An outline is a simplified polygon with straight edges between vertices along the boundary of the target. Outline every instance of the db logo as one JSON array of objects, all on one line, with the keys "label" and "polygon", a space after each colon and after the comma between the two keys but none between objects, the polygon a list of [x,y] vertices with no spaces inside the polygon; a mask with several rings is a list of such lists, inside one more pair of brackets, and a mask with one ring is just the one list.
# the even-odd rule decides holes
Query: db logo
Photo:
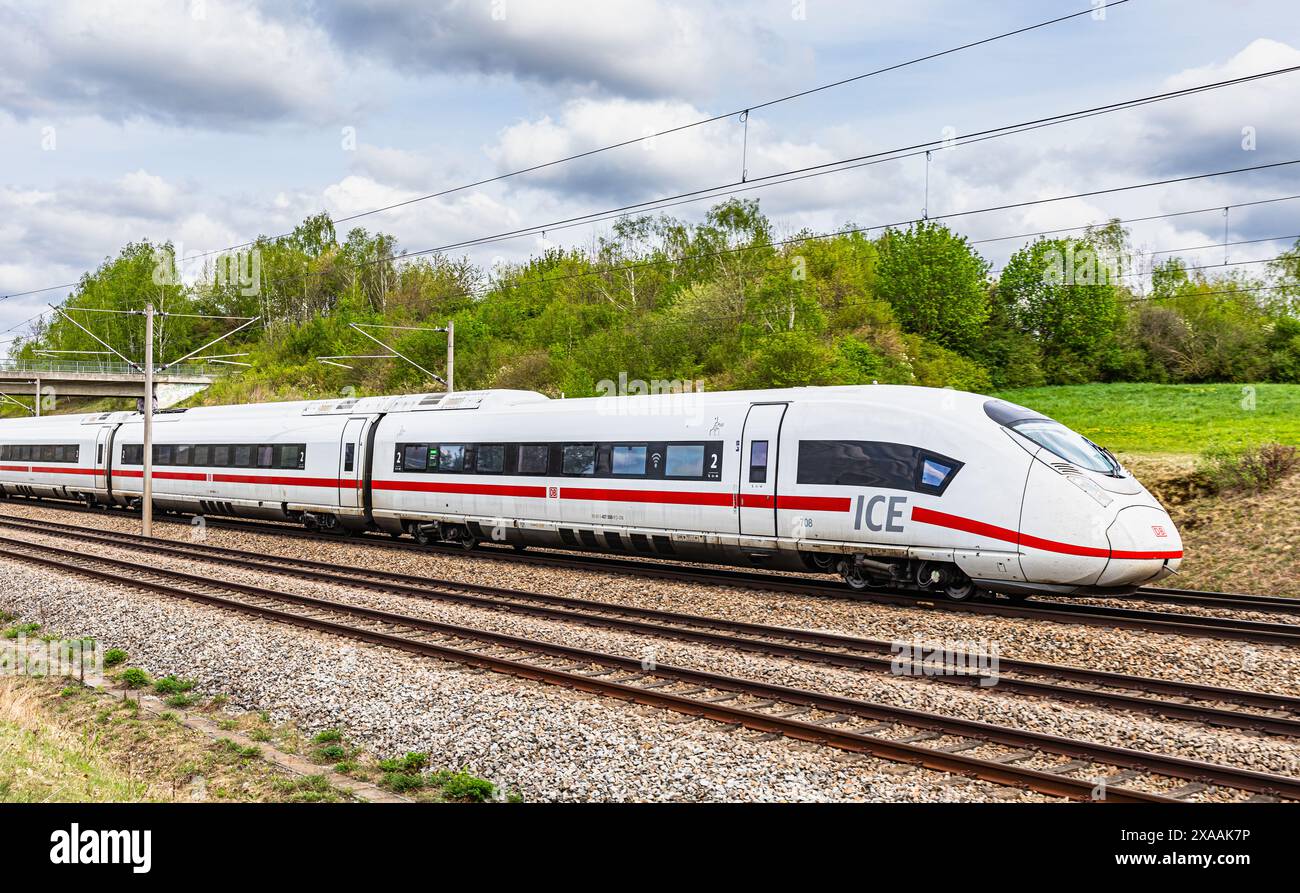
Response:
[{"label": "db logo", "polygon": [[1153,525],[1151,529],[1153,533],[1156,537],[1165,538],[1168,536],[1163,526]]},{"label": "db logo", "polygon": [[[558,498],[559,491],[558,487],[552,486],[548,488],[550,498]],[[1162,533],[1158,535],[1164,535]]]}]

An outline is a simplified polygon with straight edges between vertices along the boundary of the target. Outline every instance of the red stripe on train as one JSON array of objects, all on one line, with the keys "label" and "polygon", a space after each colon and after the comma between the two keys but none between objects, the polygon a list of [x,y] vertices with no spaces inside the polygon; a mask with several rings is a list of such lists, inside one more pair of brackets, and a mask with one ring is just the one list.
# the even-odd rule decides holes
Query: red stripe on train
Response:
[{"label": "red stripe on train", "polygon": [[913,507],[911,514],[912,520],[987,537],[1040,550],[1080,556],[1137,560],[1170,559],[1183,557],[1183,551],[1120,551],[1070,544],[1019,533],[1013,530],[921,507]]},{"label": "red stripe on train", "polygon": [[453,483],[386,480],[373,480],[372,489],[388,491],[423,492],[478,495],[546,498],[546,486]]},{"label": "red stripe on train", "polygon": [[734,505],[734,495],[730,492],[654,491],[649,490],[561,487],[559,497],[564,499],[683,505],[716,506],[730,507]]}]

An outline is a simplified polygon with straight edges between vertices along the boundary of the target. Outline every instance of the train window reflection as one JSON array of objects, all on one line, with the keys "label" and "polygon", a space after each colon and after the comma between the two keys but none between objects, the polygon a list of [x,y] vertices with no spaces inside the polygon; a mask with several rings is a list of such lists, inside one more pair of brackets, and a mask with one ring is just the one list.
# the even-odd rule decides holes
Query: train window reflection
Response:
[{"label": "train window reflection", "polygon": [[768,450],[768,440],[757,440],[752,442],[751,447],[749,483],[765,483],[767,478]]},{"label": "train window reflection", "polygon": [[1119,469],[1106,453],[1086,438],[1058,422],[1048,419],[1037,419],[1017,423],[1011,426],[1013,430],[1059,457],[1089,470],[1114,475]]},{"label": "train window reflection", "polygon": [[613,453],[612,472],[616,475],[645,475],[647,447],[643,445],[636,446],[613,446]]},{"label": "train window reflection", "polygon": [[490,444],[479,446],[478,451],[476,468],[479,473],[501,473],[504,468],[505,448],[503,444]]},{"label": "train window reflection", "polygon": [[567,475],[592,475],[595,471],[595,444],[565,444],[562,449],[563,460],[562,467],[563,473]]},{"label": "train window reflection", "polygon": [[438,459],[438,471],[460,471],[464,469],[465,449],[463,444],[443,444],[439,446]]},{"label": "train window reflection", "polygon": [[403,468],[408,471],[422,471],[427,468],[428,458],[431,451],[426,446],[422,445],[406,445],[404,453]]},{"label": "train window reflection", "polygon": [[922,484],[931,487],[941,487],[946,478],[952,471],[951,467],[930,459],[924,459],[922,473]]},{"label": "train window reflection", "polygon": [[518,461],[518,473],[523,474],[544,474],[548,471],[549,459],[549,446],[545,444],[524,444],[519,446]]},{"label": "train window reflection", "polygon": [[703,475],[704,457],[704,446],[700,444],[688,444],[686,445],[669,445],[667,449],[667,458],[665,472],[666,477],[699,477]]}]

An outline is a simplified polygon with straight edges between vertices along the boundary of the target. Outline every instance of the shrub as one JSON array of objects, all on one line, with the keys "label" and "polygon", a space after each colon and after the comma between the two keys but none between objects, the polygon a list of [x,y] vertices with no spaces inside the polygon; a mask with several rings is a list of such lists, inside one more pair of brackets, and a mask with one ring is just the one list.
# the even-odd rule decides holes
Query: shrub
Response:
[{"label": "shrub", "polygon": [[379,761],[378,768],[383,772],[416,773],[423,771],[428,765],[428,754],[419,752],[408,752],[404,757]]},{"label": "shrub", "polygon": [[111,648],[104,653],[103,662],[106,667],[111,667],[125,662],[128,657],[127,652],[119,648]]},{"label": "shrub", "polygon": [[346,752],[345,748],[337,744],[332,744],[317,749],[317,761],[322,762],[337,761],[342,759],[346,756]]},{"label": "shrub", "polygon": [[147,686],[150,682],[150,678],[144,670],[136,667],[132,667],[124,669],[120,676],[121,682],[129,688],[135,689]]},{"label": "shrub", "polygon": [[494,797],[496,792],[495,784],[462,770],[454,773],[445,771],[437,773],[433,778],[433,783],[440,787],[445,798],[455,800],[470,802],[484,802]]},{"label": "shrub", "polygon": [[317,733],[312,739],[314,743],[321,744],[326,744],[340,741],[342,737],[340,732],[336,729],[326,729]]},{"label": "shrub", "polygon": [[1259,493],[1269,489],[1293,471],[1300,462],[1300,455],[1296,447],[1272,443],[1239,451],[1220,449],[1207,450],[1203,455],[1198,474],[1212,492],[1224,493],[1241,492]]},{"label": "shrub", "polygon": [[400,793],[418,789],[423,787],[425,783],[424,777],[418,773],[388,772],[383,777],[383,785],[396,792]]},{"label": "shrub", "polygon": [[3,634],[6,639],[16,639],[20,636],[26,635],[35,632],[40,629],[40,624],[32,622],[31,623],[21,624],[5,630]]},{"label": "shrub", "polygon": [[179,692],[166,698],[165,703],[169,706],[180,709],[188,708],[197,702],[198,698],[192,695],[181,692]]},{"label": "shrub", "polygon": [[180,679],[170,674],[158,680],[154,683],[155,691],[160,694],[169,695],[179,694],[188,691],[194,687],[195,683],[191,680],[184,680]]},{"label": "shrub", "polygon": [[978,363],[942,346],[916,336],[907,336],[906,340],[910,354],[917,384],[929,387],[951,387],[958,390],[985,393],[993,388],[989,372]]}]

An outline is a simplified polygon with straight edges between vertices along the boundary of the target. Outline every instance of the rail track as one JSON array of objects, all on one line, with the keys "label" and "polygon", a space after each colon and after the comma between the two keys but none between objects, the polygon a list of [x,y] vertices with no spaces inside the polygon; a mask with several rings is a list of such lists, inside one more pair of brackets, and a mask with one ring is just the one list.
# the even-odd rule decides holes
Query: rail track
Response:
[{"label": "rail track", "polygon": [[0,538],[0,555],[15,560],[344,637],[678,712],[759,731],[1075,799],[1104,799],[1108,802],[1175,802],[1201,794],[1218,800],[1232,791],[1249,799],[1300,799],[1300,779],[1096,743],[663,664],[646,666],[640,658],[630,658],[178,571],[26,541]]},{"label": "rail track", "polygon": [[[843,586],[796,576],[767,572],[662,563],[579,553],[521,552],[502,547],[477,548],[473,556],[493,560],[606,573],[622,573],[710,585],[723,585],[821,597],[859,600],[894,606],[1029,619],[1041,619],[1065,623],[1270,644],[1300,645],[1300,625],[1092,604],[1087,601],[1056,601],[1035,599],[1024,604],[994,599],[959,603],[904,590],[855,591]],[[373,533],[344,538],[274,522],[205,518],[203,523],[212,528],[301,539],[364,543],[382,549],[428,554],[431,548]],[[1155,590],[1155,598],[1189,604],[1213,603],[1217,606],[1251,610],[1296,611],[1293,600],[1254,595],[1222,593],[1184,593],[1180,590]],[[71,508],[59,503],[59,509],[102,515],[104,509]],[[158,520],[188,523],[163,516]],[[1267,600],[1268,608],[1260,607],[1259,599]],[[447,551],[461,551],[459,547],[445,546]]]},{"label": "rail track", "polygon": [[[396,595],[442,601],[691,642],[857,670],[898,673],[898,661],[877,655],[896,653],[895,642],[731,620],[358,567],[342,567],[328,563],[110,531],[97,531],[75,525],[0,516],[0,528],[112,547],[147,549],[150,553]],[[1300,737],[1300,698],[999,657],[995,676],[964,671],[978,663],[969,655],[949,655],[952,665],[963,670],[925,674],[936,681],[1130,710],[1224,727]],[[909,668],[924,673],[924,665]]]}]

